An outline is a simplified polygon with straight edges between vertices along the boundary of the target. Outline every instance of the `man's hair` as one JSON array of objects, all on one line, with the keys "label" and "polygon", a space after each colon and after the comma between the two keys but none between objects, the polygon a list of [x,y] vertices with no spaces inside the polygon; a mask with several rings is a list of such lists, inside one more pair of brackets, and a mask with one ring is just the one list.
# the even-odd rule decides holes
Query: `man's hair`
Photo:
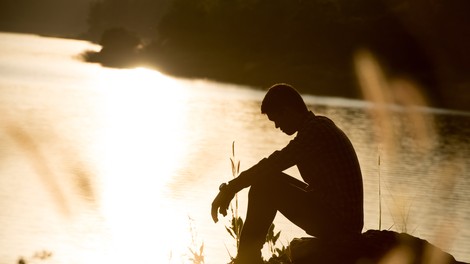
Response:
[{"label": "man's hair", "polygon": [[284,108],[289,108],[299,112],[307,112],[308,109],[300,94],[295,88],[288,84],[280,83],[281,84],[276,84],[270,87],[263,100],[261,106],[261,113],[265,114],[269,114],[276,113],[280,111]]}]

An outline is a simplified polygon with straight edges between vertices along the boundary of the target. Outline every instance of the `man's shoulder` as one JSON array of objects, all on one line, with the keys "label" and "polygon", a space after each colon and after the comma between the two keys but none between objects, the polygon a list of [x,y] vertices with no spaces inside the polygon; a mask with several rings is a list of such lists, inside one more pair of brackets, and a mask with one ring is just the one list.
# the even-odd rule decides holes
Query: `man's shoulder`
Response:
[{"label": "man's shoulder", "polygon": [[314,126],[329,125],[334,125],[334,124],[333,120],[326,116],[320,115],[316,115],[312,113],[314,112],[310,112],[310,113],[305,124],[306,127]]},{"label": "man's shoulder", "polygon": [[305,140],[314,140],[317,144],[323,139],[332,137],[336,137],[337,134],[340,133],[340,130],[332,120],[328,117],[320,115],[310,115],[306,122],[305,122],[303,126],[299,131],[298,136]]}]

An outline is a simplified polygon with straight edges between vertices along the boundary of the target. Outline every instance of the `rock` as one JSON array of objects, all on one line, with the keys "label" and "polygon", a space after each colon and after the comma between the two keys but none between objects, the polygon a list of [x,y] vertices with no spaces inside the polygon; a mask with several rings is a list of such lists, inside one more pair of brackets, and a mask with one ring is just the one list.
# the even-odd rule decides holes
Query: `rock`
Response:
[{"label": "rock", "polygon": [[365,264],[386,263],[406,263],[419,264],[424,263],[447,264],[457,264],[462,262],[456,261],[454,257],[428,242],[405,233],[399,233],[391,231],[381,230],[369,230],[359,236],[351,238],[344,238],[340,240],[325,242],[315,238],[310,237],[295,239],[291,242],[291,254],[292,262],[296,264],[314,263],[343,264]]}]

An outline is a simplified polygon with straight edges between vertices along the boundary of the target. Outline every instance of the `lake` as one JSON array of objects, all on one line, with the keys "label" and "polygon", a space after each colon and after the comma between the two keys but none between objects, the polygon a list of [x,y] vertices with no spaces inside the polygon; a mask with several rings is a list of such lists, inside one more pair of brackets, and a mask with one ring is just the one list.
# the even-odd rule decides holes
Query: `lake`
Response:
[{"label": "lake", "polygon": [[[235,243],[225,229],[229,222],[228,216],[214,225],[210,216],[210,205],[218,190],[218,186],[232,178],[230,159],[234,141],[236,158],[240,160],[242,171],[293,139],[283,134],[258,110],[265,92],[248,87],[210,81],[175,78],[147,68],[113,69],[81,61],[79,55],[86,50],[99,50],[99,46],[83,41],[42,37],[24,34],[0,33],[0,209],[0,263],[17,263],[19,258],[40,260],[41,252],[52,253],[43,263],[190,263],[190,248],[198,249],[203,244],[206,263],[227,263],[235,253]],[[348,134],[357,151],[363,172],[365,197],[365,230],[378,228],[406,232],[435,244],[461,261],[470,262],[470,113],[430,108],[384,107],[363,101],[303,94],[309,108],[318,114],[330,117]],[[281,231],[280,243],[286,245],[291,239],[307,235],[279,214],[275,221],[276,229]],[[244,217],[247,189],[239,194],[239,213]],[[298,177],[298,171],[292,167],[287,172]]]}]

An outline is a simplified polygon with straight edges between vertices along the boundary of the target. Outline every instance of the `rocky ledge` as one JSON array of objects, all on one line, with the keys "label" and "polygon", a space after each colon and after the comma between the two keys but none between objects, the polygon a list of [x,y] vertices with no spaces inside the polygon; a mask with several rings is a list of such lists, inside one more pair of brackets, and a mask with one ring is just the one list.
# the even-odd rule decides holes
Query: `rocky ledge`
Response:
[{"label": "rocky ledge", "polygon": [[383,230],[370,230],[357,237],[326,243],[310,237],[294,239],[291,243],[291,254],[292,262],[296,264],[316,263],[341,264],[361,264],[396,263],[419,264],[427,263],[440,264],[469,264],[457,261],[451,254],[443,251],[425,240],[420,239],[409,234]]}]

